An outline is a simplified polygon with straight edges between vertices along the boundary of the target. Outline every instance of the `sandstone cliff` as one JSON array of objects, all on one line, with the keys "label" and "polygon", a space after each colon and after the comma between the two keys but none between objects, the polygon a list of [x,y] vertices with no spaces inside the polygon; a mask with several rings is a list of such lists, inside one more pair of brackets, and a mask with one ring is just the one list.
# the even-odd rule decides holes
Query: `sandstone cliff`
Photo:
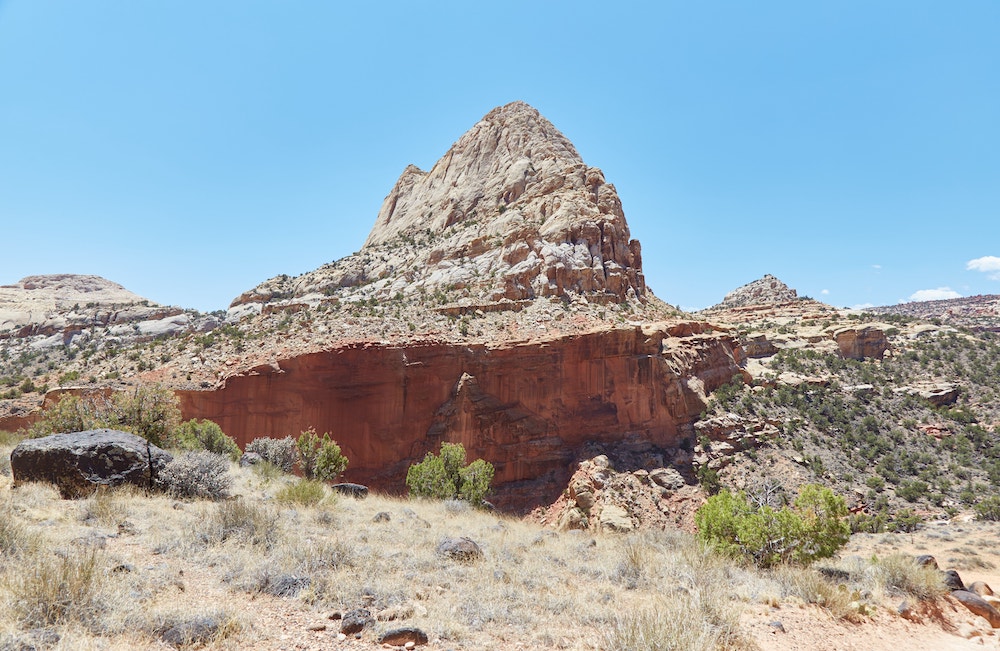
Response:
[{"label": "sandstone cliff", "polygon": [[[332,432],[351,461],[346,478],[391,491],[402,491],[406,468],[445,441],[463,443],[472,457],[489,459],[496,467],[500,506],[527,509],[560,492],[572,461],[585,443],[639,439],[662,447],[693,446],[691,423],[706,406],[706,394],[741,372],[742,351],[728,336],[701,322],[611,328],[517,343],[455,345],[430,341],[402,346],[362,342],[283,360],[228,377],[216,391],[180,391],[185,418],[211,418],[244,444],[261,435],[283,436],[310,428]],[[518,482],[530,482],[529,489],[518,488]]]},{"label": "sandstone cliff", "polygon": [[279,276],[238,297],[232,304],[239,314],[272,302],[317,302],[334,297],[345,302],[396,297],[422,301],[426,296],[437,295],[445,302],[463,301],[477,305],[550,296],[569,297],[580,295],[597,302],[641,301],[646,296],[639,242],[631,239],[618,194],[599,169],[586,166],[571,143],[533,108],[519,101],[494,109],[462,136],[428,173],[409,165],[387,196],[364,247],[358,253],[295,278]]}]

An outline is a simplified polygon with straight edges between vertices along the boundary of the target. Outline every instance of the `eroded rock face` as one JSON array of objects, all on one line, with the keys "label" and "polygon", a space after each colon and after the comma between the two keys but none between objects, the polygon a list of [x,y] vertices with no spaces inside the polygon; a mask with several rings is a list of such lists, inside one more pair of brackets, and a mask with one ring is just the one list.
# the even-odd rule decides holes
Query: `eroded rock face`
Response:
[{"label": "eroded rock face", "polygon": [[639,242],[631,239],[617,192],[599,169],[586,166],[573,146],[552,124],[526,103],[516,102],[494,109],[462,136],[429,172],[409,165],[385,200],[362,251],[294,279],[281,275],[236,298],[233,307],[331,296],[346,301],[426,296],[443,293],[479,304],[553,296],[585,295],[592,300],[616,301],[641,300],[646,293]]},{"label": "eroded rock face", "polygon": [[[388,344],[355,344],[297,357],[226,379],[218,390],[179,392],[184,418],[210,418],[244,445],[255,436],[296,434],[310,427],[331,433],[351,461],[346,478],[386,491],[402,491],[406,468],[445,441],[463,443],[471,459],[484,457],[496,466],[495,486],[502,487],[495,503],[504,508],[524,508],[542,503],[542,493],[560,489],[559,483],[580,446],[589,441],[619,441],[626,433],[664,447],[675,446],[694,433],[689,426],[707,405],[705,395],[740,372],[742,351],[732,338],[700,322],[668,325],[611,328],[583,334],[492,347],[485,344],[452,345],[429,342],[400,346]],[[520,497],[512,484],[543,480]]]},{"label": "eroded rock face", "polygon": [[833,337],[837,344],[842,357],[849,359],[862,360],[868,358],[881,359],[889,346],[888,338],[883,330],[875,326],[868,325],[856,327],[839,329],[833,333]]},{"label": "eroded rock face", "polygon": [[88,495],[99,486],[115,486],[127,483],[146,488],[157,486],[159,474],[172,459],[170,454],[134,434],[108,429],[100,429],[73,433],[63,433],[23,441],[11,452],[11,469],[15,484],[34,481],[43,481],[55,484],[64,498],[76,498]]}]

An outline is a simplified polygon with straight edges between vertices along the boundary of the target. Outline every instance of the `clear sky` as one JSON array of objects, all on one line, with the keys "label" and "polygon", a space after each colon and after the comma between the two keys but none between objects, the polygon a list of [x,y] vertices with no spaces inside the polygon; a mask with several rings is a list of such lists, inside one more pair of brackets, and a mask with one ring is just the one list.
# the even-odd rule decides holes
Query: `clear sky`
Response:
[{"label": "clear sky", "polygon": [[709,306],[738,286],[771,272],[803,294],[840,306],[881,305],[917,297],[1000,293],[1000,7],[996,0],[621,2],[461,2],[202,1],[0,0],[0,285],[43,272],[101,274],[152,300],[207,311],[226,307],[236,295],[277,274],[297,275],[359,249],[396,178],[409,162],[428,170],[459,136],[493,107],[519,98],[537,107],[618,190],[634,237],[642,241],[647,282],[662,299],[689,309]]}]

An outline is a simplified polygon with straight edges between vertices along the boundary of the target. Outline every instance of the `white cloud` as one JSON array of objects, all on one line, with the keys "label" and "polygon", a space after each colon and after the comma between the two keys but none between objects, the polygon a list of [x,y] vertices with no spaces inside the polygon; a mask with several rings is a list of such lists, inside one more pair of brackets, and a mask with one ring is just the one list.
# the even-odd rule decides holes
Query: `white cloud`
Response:
[{"label": "white cloud", "polygon": [[934,289],[925,289],[917,291],[909,297],[908,301],[928,301],[961,298],[961,294],[953,290],[949,287],[941,287]]},{"label": "white cloud", "polygon": [[821,292],[822,295],[829,295],[830,291],[827,289],[822,289]]},{"label": "white cloud", "polygon": [[966,269],[987,273],[990,280],[1000,280],[1000,257],[992,256],[986,256],[968,261],[966,265]]},{"label": "white cloud", "polygon": [[872,265],[871,265],[873,269],[880,270],[882,267],[882,265],[878,264],[874,264]]}]

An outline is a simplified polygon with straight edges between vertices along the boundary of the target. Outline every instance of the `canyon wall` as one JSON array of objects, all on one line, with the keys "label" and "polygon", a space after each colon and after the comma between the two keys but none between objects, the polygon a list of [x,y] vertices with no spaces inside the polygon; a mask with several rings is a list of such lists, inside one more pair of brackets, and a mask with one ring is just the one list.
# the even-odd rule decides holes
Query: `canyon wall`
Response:
[{"label": "canyon wall", "polygon": [[318,432],[331,432],[351,461],[344,478],[391,492],[403,491],[406,468],[445,441],[463,443],[472,458],[484,458],[495,464],[500,505],[527,508],[532,504],[504,504],[504,487],[564,471],[585,442],[639,438],[664,447],[676,446],[692,433],[688,426],[704,407],[705,394],[740,372],[741,349],[729,336],[702,322],[613,328],[583,334],[492,346],[481,342],[461,345],[430,342],[401,345],[369,343],[344,346],[288,359],[228,378],[214,391],[179,391],[184,418],[209,418],[244,445],[259,435],[282,437],[314,426]]}]

